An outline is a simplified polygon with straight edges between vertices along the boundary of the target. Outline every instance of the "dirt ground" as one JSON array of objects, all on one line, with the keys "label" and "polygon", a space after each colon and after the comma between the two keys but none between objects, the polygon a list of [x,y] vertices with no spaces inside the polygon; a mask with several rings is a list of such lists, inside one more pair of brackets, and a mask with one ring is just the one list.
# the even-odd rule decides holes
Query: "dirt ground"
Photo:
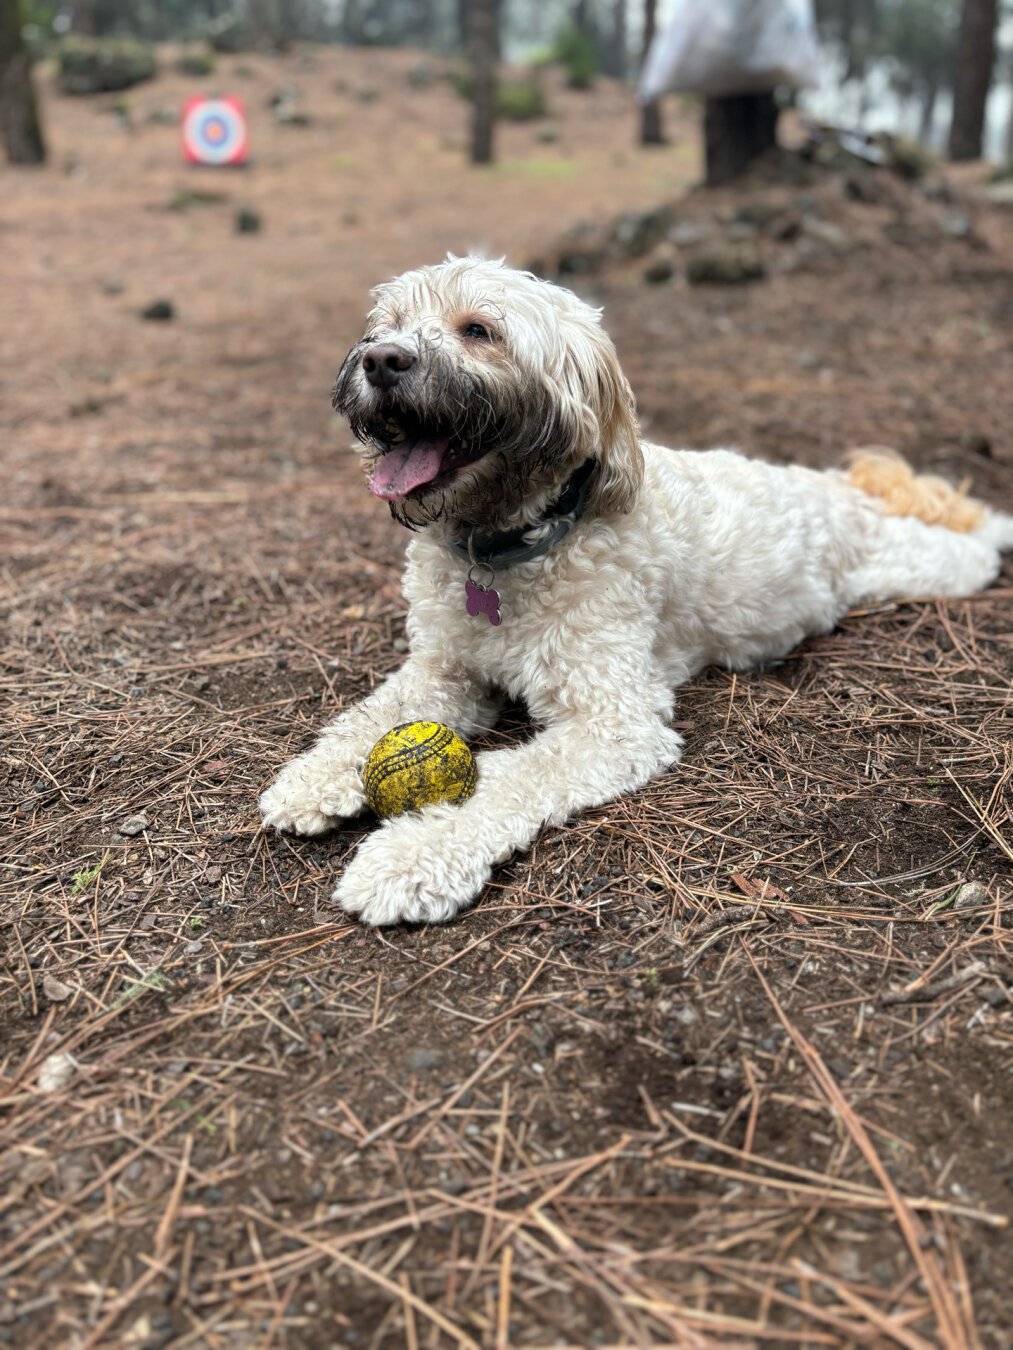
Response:
[{"label": "dirt ground", "polygon": [[[681,694],[684,765],[644,791],[542,835],[529,855],[500,868],[477,908],[443,929],[364,931],[333,910],[328,889],[370,822],[310,843],[259,832],[256,793],[326,719],[399,663],[404,647],[398,576],[404,537],[365,491],[328,393],[373,283],[409,265],[479,245],[526,263],[573,225],[676,200],[697,171],[689,114],[673,108],[670,149],[634,150],[629,96],[606,85],[590,96],[553,92],[555,142],[530,125],[504,129],[498,168],[466,168],[463,106],[442,81],[420,89],[418,55],[327,51],[225,60],[211,85],[243,93],[250,107],[255,162],[243,173],[184,169],[171,116],[193,83],[170,74],[117,100],[61,100],[44,81],[51,168],[0,174],[0,448],[3,475],[0,784],[0,1343],[21,1347],[255,1347],[1008,1345],[1013,1330],[1011,1005],[1013,568],[983,597],[882,605],[750,677],[709,670]],[[671,281],[645,285],[646,257],[622,257],[575,281],[602,303],[652,437],[697,447],[730,442],[775,459],[830,463],[849,445],[886,442],[1008,508],[1013,502],[1013,212],[984,207],[974,187],[917,195],[894,179],[865,200],[832,175],[813,184],[688,197],[676,211],[761,251],[769,277],[748,287],[688,286],[680,254]],[[276,125],[267,99],[291,84],[310,124]],[[740,210],[763,195],[789,224],[758,236]],[[171,322],[143,322],[140,311],[159,298],[176,307]],[[260,233],[234,232],[239,207],[262,213]],[[502,737],[527,734],[523,709],[514,709]]]}]

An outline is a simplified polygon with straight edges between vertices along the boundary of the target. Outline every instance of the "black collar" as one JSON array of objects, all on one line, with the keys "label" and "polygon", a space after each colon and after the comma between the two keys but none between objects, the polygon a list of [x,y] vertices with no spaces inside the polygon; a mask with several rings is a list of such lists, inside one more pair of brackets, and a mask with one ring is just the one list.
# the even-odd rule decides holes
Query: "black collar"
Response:
[{"label": "black collar", "polygon": [[567,481],[560,494],[543,512],[539,521],[525,527],[486,535],[473,531],[466,539],[449,541],[451,550],[468,562],[499,570],[542,557],[550,548],[564,537],[583,514],[598,461],[592,456],[584,462]]}]

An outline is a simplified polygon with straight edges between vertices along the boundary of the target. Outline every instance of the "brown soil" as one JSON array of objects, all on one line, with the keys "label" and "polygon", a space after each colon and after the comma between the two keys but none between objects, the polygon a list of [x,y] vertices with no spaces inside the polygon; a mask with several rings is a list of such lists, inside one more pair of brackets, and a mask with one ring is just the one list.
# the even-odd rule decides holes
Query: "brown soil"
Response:
[{"label": "brown soil", "polygon": [[[54,165],[41,173],[0,171],[3,594],[2,931],[0,978],[0,1344],[41,1346],[1008,1345],[1013,1169],[1010,1010],[1012,573],[974,600],[883,605],[754,676],[708,671],[682,693],[685,765],[643,792],[541,836],[530,854],[501,869],[477,908],[447,928],[372,932],[344,922],[328,903],[329,885],[369,823],[317,842],[263,836],[253,808],[258,790],[323,721],[401,660],[400,534],[366,493],[327,403],[330,379],[359,325],[369,285],[407,265],[480,244],[520,262],[548,254],[563,227],[673,200],[695,172],[696,135],[674,114],[677,142],[666,152],[633,150],[630,100],[606,85],[589,97],[554,92],[560,140],[544,145],[530,126],[504,130],[501,168],[477,173],[463,165],[464,109],[447,87],[409,88],[414,55],[328,51],[225,61],[215,82],[247,96],[256,158],[245,173],[184,171],[173,127],[148,120],[190,90],[174,75],[132,93],[129,128],[97,101],[44,100]],[[762,238],[769,280],[733,290],[670,283],[645,287],[642,259],[613,261],[581,284],[601,300],[652,437],[821,464],[856,442],[887,443],[1008,507],[1013,499],[1013,230],[966,188],[971,235],[939,234],[939,204],[906,188],[894,203],[844,203],[838,175],[811,184],[816,214],[853,236],[847,249]],[[265,104],[280,84],[299,87],[309,126],[275,126]],[[679,211],[729,225],[747,194],[693,195]],[[142,322],[139,311],[159,297],[176,306],[173,322]],[[238,206],[263,212],[261,234],[234,234]],[[181,190],[221,193],[224,199],[167,210]],[[985,903],[956,908],[958,886],[980,881]],[[520,708],[502,734],[526,734]]]}]

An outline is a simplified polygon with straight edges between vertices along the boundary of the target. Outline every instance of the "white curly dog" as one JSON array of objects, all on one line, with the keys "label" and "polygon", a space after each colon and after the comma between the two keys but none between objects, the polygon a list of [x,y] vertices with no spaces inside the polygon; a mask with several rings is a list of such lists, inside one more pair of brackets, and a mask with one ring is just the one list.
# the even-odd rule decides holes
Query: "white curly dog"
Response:
[{"label": "white curly dog", "polygon": [[361,773],[367,751],[391,726],[418,718],[445,722],[467,737],[494,722],[498,695],[523,700],[542,730],[527,745],[479,753],[477,791],[464,804],[440,805],[385,821],[360,846],[333,893],[343,908],[370,924],[448,920],[476,899],[495,864],[529,845],[542,827],[641,787],[679,761],[683,741],[671,726],[675,688],[712,662],[739,671],[788,653],[807,635],[826,633],[851,606],[898,597],[969,595],[998,575],[1001,549],[1013,547],[1013,521],[882,454],[858,455],[848,473],[773,466],[726,451],[678,452],[641,442],[631,391],[596,310],[560,287],[493,261],[452,257],[441,265],[414,270],[377,289],[364,336],[342,364],[333,400],[360,438],[371,491],[412,531],[404,583],[410,653],[401,669],[325,729],[311,750],[287,764],[260,800],[265,825],[308,835],[320,834],[365,807]]}]

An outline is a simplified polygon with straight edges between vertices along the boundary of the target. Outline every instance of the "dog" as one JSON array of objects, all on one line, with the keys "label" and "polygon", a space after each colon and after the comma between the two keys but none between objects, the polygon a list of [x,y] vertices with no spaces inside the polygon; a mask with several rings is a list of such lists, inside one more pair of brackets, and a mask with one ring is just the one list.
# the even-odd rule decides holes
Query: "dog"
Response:
[{"label": "dog", "polygon": [[541,731],[525,745],[479,753],[477,790],[464,804],[441,804],[385,821],[361,844],[333,892],[343,909],[371,925],[448,920],[477,898],[495,865],[529,846],[541,829],[640,788],[679,762],[683,742],[671,725],[675,689],[712,662],[738,672],[790,653],[805,637],[828,632],[850,607],[904,597],[970,595],[996,578],[1002,549],[1013,548],[1013,520],[882,452],[859,453],[846,471],[772,466],[726,450],[679,452],[642,442],[632,394],[597,310],[559,286],[495,261],[452,257],[379,286],[363,337],[348,353],[337,379],[333,400],[360,442],[369,488],[410,531],[405,578],[409,656],[398,671],[324,730],[312,749],[287,764],[260,799],[264,826],[316,836],[364,809],[361,767],[374,742],[393,725],[420,718],[448,723],[466,738],[493,725],[500,696],[524,701]]}]

